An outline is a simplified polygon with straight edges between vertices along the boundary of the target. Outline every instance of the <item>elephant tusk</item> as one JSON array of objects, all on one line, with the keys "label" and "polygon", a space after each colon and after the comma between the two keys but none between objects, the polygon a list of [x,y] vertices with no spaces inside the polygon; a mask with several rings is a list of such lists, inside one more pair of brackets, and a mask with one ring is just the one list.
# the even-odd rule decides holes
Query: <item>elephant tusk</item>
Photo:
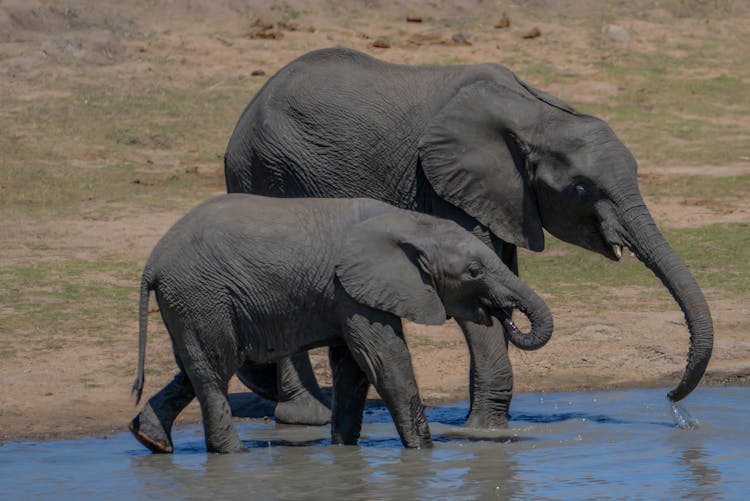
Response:
[{"label": "elephant tusk", "polygon": [[612,244],[612,250],[615,256],[618,261],[622,258],[622,246],[618,244]]}]

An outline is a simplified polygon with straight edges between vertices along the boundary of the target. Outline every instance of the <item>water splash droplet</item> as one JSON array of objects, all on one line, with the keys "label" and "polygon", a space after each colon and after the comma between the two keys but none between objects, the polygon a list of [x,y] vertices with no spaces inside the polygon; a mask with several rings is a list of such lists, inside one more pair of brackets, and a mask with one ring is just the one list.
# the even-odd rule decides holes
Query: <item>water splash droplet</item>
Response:
[{"label": "water splash droplet", "polygon": [[690,429],[692,430],[697,428],[702,424],[698,420],[692,417],[685,407],[685,406],[678,402],[670,402],[669,401],[670,412],[676,425],[683,429]]}]

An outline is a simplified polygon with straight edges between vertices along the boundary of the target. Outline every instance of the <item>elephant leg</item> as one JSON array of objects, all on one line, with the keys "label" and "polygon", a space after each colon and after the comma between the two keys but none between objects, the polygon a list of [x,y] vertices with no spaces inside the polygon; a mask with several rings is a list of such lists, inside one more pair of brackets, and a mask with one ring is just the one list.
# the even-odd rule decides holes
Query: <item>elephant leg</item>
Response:
[{"label": "elephant leg", "polygon": [[278,423],[311,425],[324,425],[331,422],[331,414],[330,405],[320,389],[313,371],[308,353],[304,352],[279,360],[277,364],[277,387],[278,401],[275,411],[275,418]]},{"label": "elephant leg", "polygon": [[237,375],[238,379],[261,397],[278,402],[275,412],[277,422],[289,424],[314,425],[323,425],[330,422],[330,405],[318,385],[307,353],[301,353],[292,357],[283,359],[277,363],[245,365],[238,370]]},{"label": "elephant leg", "polygon": [[227,383],[215,381],[210,382],[205,381],[200,384],[196,384],[196,393],[200,403],[203,420],[206,447],[209,452],[225,453],[242,452],[245,448],[237,434],[233,421],[227,393]]},{"label": "elephant leg", "polygon": [[185,371],[192,383],[197,397],[200,403],[206,445],[208,452],[228,453],[245,451],[245,447],[239,439],[232,418],[231,409],[228,398],[228,383],[229,379],[236,369],[223,366],[221,358],[220,348],[212,359],[197,350],[193,350],[194,355],[189,362],[184,363]]},{"label": "elephant leg", "polygon": [[179,414],[195,397],[195,393],[189,379],[181,371],[170,382],[148,401],[141,411],[131,422],[128,427],[131,432],[139,442],[155,453],[173,453],[173,446],[171,435],[171,431],[174,421]]},{"label": "elephant leg", "polygon": [[[470,354],[470,396],[471,408],[465,426],[479,428],[493,428],[507,425],[510,402],[512,397],[513,377],[512,368],[507,349],[507,337],[500,322],[496,320],[491,327],[465,321],[458,321],[467,342]],[[460,209],[447,202],[433,193],[430,199],[431,213],[441,218],[451,219],[473,234],[494,251],[514,274],[518,275],[518,259],[516,246],[499,239],[483,225]]]},{"label": "elephant leg", "polygon": [[351,298],[342,298],[344,305],[339,304],[340,311],[344,312],[346,330],[345,337],[347,345],[360,368],[374,386],[389,410],[404,446],[410,448],[432,448],[432,441],[422,402],[419,395],[410,357],[402,329],[401,319],[391,314],[356,303]]},{"label": "elephant leg", "polygon": [[[228,382],[239,368],[240,364],[236,349],[236,334],[230,321],[225,319],[228,315],[222,318],[201,318],[199,325],[195,327],[179,321],[177,329],[168,323],[175,350],[175,356],[190,382],[200,403],[206,447],[209,452],[226,453],[240,452],[246,450],[238,436],[233,422],[231,409],[228,398]],[[172,334],[179,332],[180,336]]]},{"label": "elephant leg", "polygon": [[360,433],[369,384],[365,373],[360,368],[349,349],[345,346],[331,346],[329,350],[329,359],[331,367],[333,380],[333,400],[331,424],[332,444],[356,445]]},{"label": "elephant leg", "polygon": [[512,366],[508,355],[507,344],[502,325],[496,320],[491,327],[465,321],[458,321],[466,339],[470,355],[470,411],[465,424],[466,427],[481,428],[491,428],[507,426],[509,408],[512,396],[513,380]]},{"label": "elephant leg", "polygon": [[240,381],[258,395],[269,400],[278,401],[277,363],[267,363],[265,364],[248,364],[241,367],[236,374]]}]

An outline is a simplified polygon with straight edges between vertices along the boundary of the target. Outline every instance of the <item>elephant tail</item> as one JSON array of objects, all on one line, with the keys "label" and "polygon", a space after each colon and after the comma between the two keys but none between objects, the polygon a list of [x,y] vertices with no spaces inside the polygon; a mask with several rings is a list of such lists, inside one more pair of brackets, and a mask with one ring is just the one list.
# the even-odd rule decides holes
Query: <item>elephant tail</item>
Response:
[{"label": "elephant tail", "polygon": [[153,287],[152,277],[147,269],[142,276],[140,291],[139,314],[139,337],[138,358],[137,375],[132,387],[131,395],[135,394],[135,406],[139,403],[141,398],[144,385],[145,357],[147,334],[149,294]]}]

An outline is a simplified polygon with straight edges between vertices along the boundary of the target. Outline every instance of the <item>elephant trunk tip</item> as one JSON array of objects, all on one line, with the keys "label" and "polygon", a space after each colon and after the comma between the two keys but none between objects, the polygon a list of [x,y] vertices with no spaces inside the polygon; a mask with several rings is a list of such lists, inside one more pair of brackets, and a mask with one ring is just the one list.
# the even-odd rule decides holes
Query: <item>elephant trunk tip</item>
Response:
[{"label": "elephant trunk tip", "polygon": [[[699,384],[704,374],[711,356],[711,348],[709,347],[707,351],[702,356],[694,358],[701,360],[693,367],[688,367],[683,378],[677,386],[668,393],[667,398],[672,403],[676,403],[682,400],[690,394]],[[696,373],[701,376],[695,376]]]},{"label": "elephant trunk tip", "polygon": [[[691,328],[691,344],[688,354],[688,362],[682,379],[678,385],[668,393],[667,398],[672,403],[676,403],[688,396],[699,384],[708,366],[713,350],[713,324],[708,307],[705,303],[698,302],[691,307],[686,308],[689,313],[686,317]],[[709,334],[699,337],[694,336],[695,324],[700,325],[700,329]]]}]

